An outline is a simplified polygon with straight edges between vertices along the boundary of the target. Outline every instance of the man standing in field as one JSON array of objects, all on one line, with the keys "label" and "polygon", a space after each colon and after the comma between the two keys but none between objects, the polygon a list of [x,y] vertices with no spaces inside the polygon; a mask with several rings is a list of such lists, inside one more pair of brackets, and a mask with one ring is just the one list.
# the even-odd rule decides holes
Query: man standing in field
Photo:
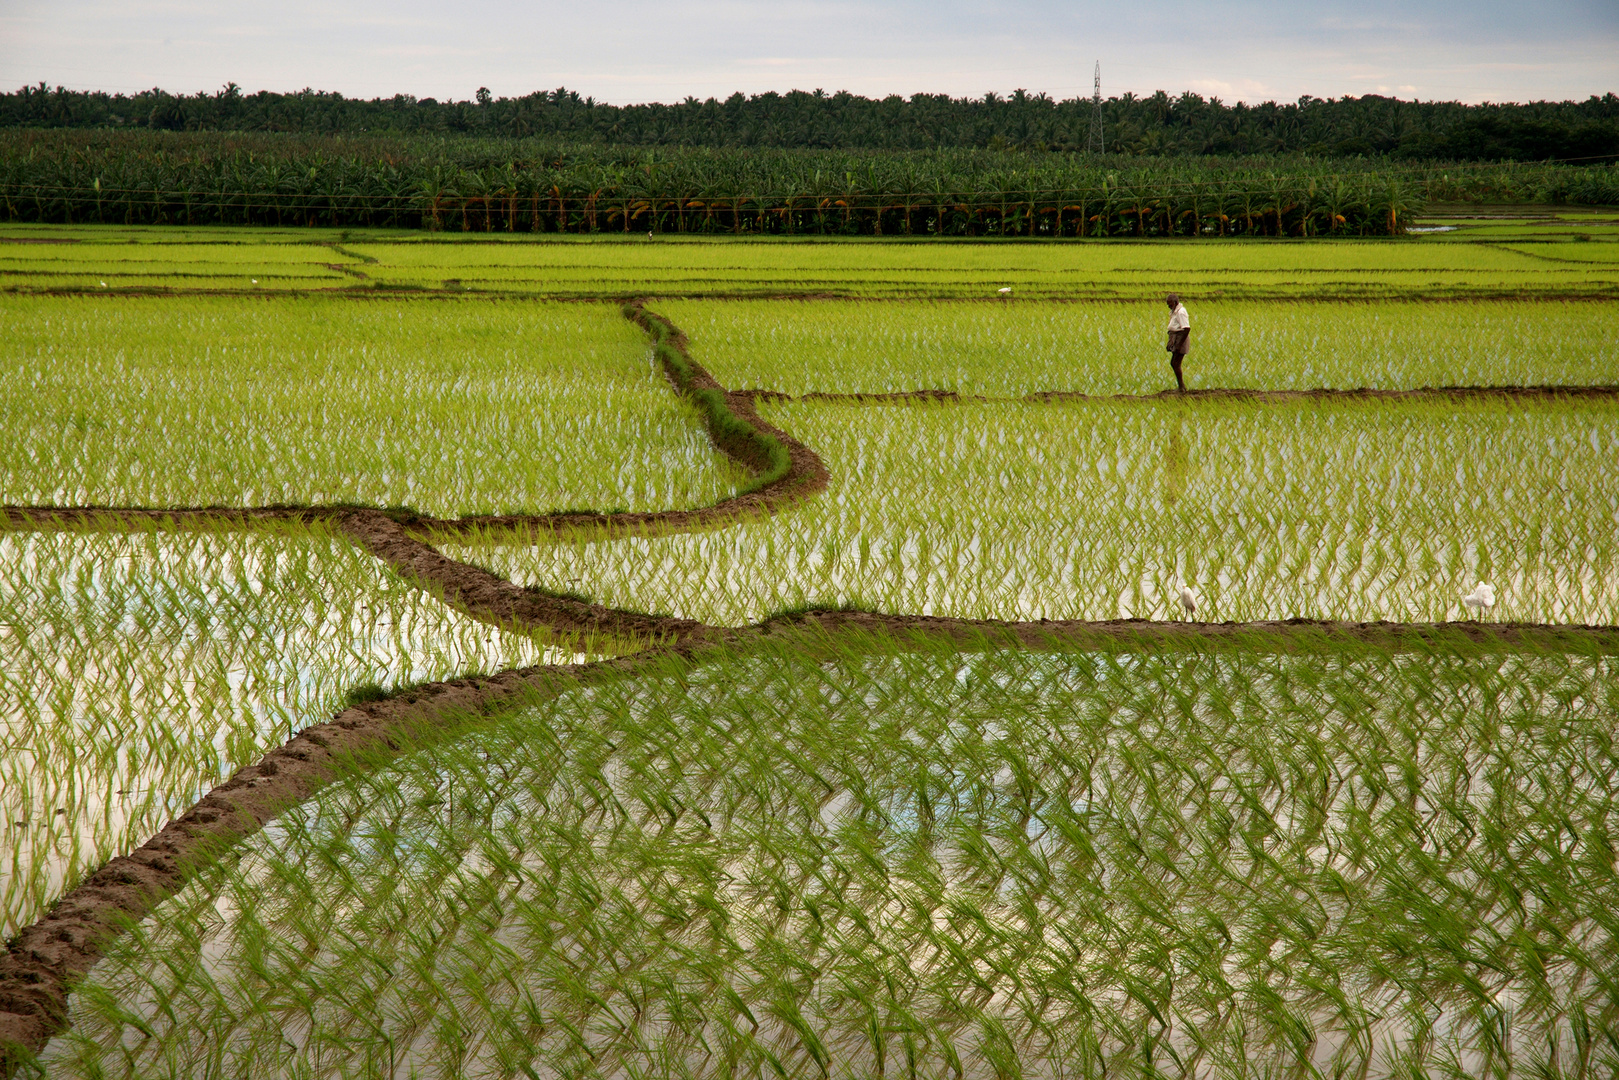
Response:
[{"label": "man standing in field", "polygon": [[1170,354],[1170,361],[1177,383],[1177,390],[1184,393],[1185,387],[1182,371],[1182,363],[1186,354],[1189,350],[1189,338],[1190,328],[1189,317],[1177,293],[1169,293],[1166,298],[1171,314],[1168,324],[1166,349]]}]

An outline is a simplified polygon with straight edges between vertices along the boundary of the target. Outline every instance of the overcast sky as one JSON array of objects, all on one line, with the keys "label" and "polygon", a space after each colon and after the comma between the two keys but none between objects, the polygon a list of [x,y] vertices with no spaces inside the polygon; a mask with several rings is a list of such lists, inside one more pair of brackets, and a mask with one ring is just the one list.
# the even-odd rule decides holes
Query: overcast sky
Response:
[{"label": "overcast sky", "polygon": [[973,95],[1024,88],[1063,97],[1090,94],[1093,62],[1101,60],[1104,94],[1193,91],[1235,102],[1379,93],[1409,98],[1479,101],[1563,100],[1619,90],[1619,0],[1344,0],[1216,2],[874,0],[865,4],[832,0],[598,0],[592,3],[386,0],[0,0],[0,85],[10,90],[31,83],[131,92],[156,86],[187,94],[235,81],[248,91],[317,88],[365,97],[407,94],[464,100],[484,85],[501,97],[564,86],[602,101],[625,103],[798,89],[848,90],[871,96],[922,92]]}]

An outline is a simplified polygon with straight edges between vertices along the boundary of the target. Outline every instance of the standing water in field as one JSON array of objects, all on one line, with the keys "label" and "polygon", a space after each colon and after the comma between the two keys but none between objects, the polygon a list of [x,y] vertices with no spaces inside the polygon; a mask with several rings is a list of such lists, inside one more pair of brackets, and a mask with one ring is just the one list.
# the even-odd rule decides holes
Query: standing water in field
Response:
[{"label": "standing water in field", "polygon": [[35,919],[76,878],[145,841],[208,790],[306,725],[326,719],[361,684],[396,685],[569,657],[528,638],[483,627],[387,573],[344,540],[305,529],[261,535],[147,532],[125,535],[61,532],[0,535],[0,765],[0,929],[6,937]]},{"label": "standing water in field", "polygon": [[601,603],[737,626],[795,607],[860,605],[888,612],[1012,620],[1180,618],[1175,592],[1162,588],[1165,569],[1199,586],[1215,619],[1238,621],[1293,618],[1428,622],[1468,617],[1460,597],[1476,580],[1490,580],[1500,592],[1492,617],[1515,622],[1619,624],[1619,429],[1619,402],[1576,402],[1112,402],[859,405],[800,403],[764,407],[765,417],[823,454],[832,479],[825,494],[769,519],[705,533],[519,545],[499,540],[447,546],[445,552],[545,588],[571,580]]},{"label": "standing water in field", "polygon": [[309,1076],[500,1076],[962,1075],[1268,1077],[1313,1069],[1332,1076],[1491,1075],[1584,1057],[1597,1076],[1619,1067],[1612,1048],[1587,1037],[1609,1008],[1603,979],[1616,943],[1604,914],[1619,902],[1602,835],[1619,811],[1619,792],[1602,750],[1619,680],[1611,657],[1435,649],[1406,656],[1340,643],[1327,651],[1148,651],[955,653],[953,646],[813,639],[691,664],[671,657],[640,676],[565,693],[463,739],[334,786],[246,843],[114,946],[72,1002],[74,1027],[46,1050],[47,1074]]}]

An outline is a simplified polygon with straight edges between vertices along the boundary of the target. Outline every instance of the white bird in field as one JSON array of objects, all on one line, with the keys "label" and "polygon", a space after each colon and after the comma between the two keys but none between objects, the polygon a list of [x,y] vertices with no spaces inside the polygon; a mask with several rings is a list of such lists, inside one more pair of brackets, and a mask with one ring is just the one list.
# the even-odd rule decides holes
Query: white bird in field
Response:
[{"label": "white bird in field", "polygon": [[1009,295],[1012,291],[1012,287],[1002,287],[997,290],[1000,295]]},{"label": "white bird in field", "polygon": [[100,285],[102,288],[107,287],[106,282],[101,280]]},{"label": "white bird in field", "polygon": [[258,279],[251,279],[251,283],[256,284],[254,285],[258,284]]},{"label": "white bird in field", "polygon": [[1464,604],[1475,612],[1481,615],[1485,609],[1493,608],[1495,601],[1493,586],[1483,582],[1478,582],[1472,591],[1463,597]]},{"label": "white bird in field", "polygon": [[1199,601],[1193,590],[1182,581],[1178,583],[1178,595],[1180,603],[1188,615],[1195,613]]}]

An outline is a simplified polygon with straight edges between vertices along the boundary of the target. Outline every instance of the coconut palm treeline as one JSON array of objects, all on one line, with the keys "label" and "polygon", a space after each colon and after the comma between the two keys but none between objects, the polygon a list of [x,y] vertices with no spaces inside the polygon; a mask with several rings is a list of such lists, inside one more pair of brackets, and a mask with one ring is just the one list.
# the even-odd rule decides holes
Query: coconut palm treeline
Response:
[{"label": "coconut palm treeline", "polygon": [[1619,203],[1619,168],[1536,165],[1455,166],[1325,162],[1304,157],[1187,160],[969,151],[919,153],[563,147],[541,141],[135,132],[12,132],[0,133],[0,218],[13,221],[407,227],[480,231],[758,233],[852,235],[1373,235],[1399,232],[1412,212],[1429,199]]},{"label": "coconut palm treeline", "polygon": [[[0,127],[147,128],[182,130],[320,133],[476,134],[627,145],[907,150],[1015,146],[1026,149],[1077,150],[1085,146],[1093,106],[1088,98],[1062,100],[1023,91],[971,99],[928,94],[873,99],[843,92],[799,91],[616,107],[565,89],[497,99],[482,87],[471,101],[442,101],[405,95],[365,101],[317,91],[243,94],[233,82],[214,94],[172,95],[157,89],[132,95],[52,89],[43,83],[0,96]],[[1578,102],[1466,105],[1455,102],[1408,102],[1374,95],[1234,105],[1188,93],[1173,98],[1161,91],[1145,98],[1126,93],[1102,104],[1107,148],[1133,155],[1217,155],[1306,152],[1319,156],[1389,155],[1406,158],[1545,160],[1619,154],[1619,97],[1612,93]]]}]

